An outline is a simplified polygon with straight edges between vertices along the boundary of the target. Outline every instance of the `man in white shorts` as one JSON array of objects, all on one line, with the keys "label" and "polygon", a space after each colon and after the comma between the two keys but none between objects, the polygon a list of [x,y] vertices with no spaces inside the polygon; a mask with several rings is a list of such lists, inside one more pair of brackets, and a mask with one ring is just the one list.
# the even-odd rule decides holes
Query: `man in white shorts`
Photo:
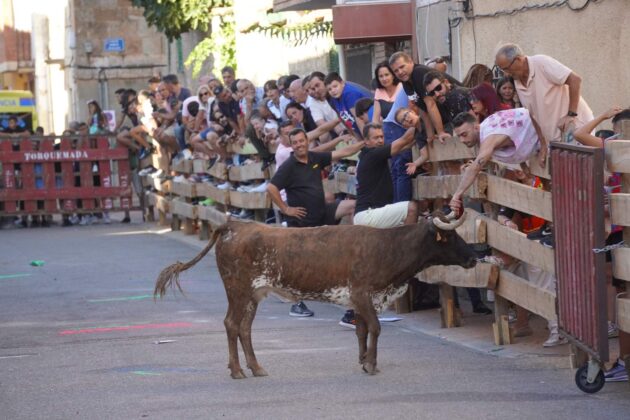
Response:
[{"label": "man in white shorts", "polygon": [[389,144],[384,144],[384,136],[381,124],[370,123],[364,126],[363,133],[365,141],[365,146],[360,152],[357,170],[357,196],[355,212],[353,222],[357,225],[364,225],[381,228],[393,227],[403,224],[412,224],[417,222],[417,203],[413,201],[405,201],[393,203],[393,186],[388,160],[412,145],[414,141],[415,128],[409,128],[402,137]]}]

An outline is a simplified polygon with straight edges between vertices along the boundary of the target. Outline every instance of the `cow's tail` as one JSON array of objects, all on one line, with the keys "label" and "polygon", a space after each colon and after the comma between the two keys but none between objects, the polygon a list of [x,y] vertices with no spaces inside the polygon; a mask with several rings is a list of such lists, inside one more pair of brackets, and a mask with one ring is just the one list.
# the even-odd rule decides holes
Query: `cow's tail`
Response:
[{"label": "cow's tail", "polygon": [[184,271],[192,267],[202,259],[210,250],[215,244],[217,239],[222,232],[222,229],[218,229],[214,231],[212,236],[206,247],[195,257],[187,263],[178,262],[169,266],[162,270],[157,279],[154,291],[154,300],[159,295],[161,299],[166,292],[167,288],[172,287],[174,283],[182,294],[184,293],[179,282],[179,274]]}]

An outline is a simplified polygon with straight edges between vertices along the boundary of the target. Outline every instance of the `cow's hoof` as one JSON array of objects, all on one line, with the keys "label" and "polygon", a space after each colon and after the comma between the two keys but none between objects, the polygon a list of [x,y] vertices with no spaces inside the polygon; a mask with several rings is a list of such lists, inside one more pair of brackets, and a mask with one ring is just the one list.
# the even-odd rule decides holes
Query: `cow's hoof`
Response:
[{"label": "cow's hoof", "polygon": [[231,377],[234,379],[242,379],[246,378],[246,376],[242,370],[234,372],[231,373]]},{"label": "cow's hoof", "polygon": [[375,364],[366,362],[367,363],[363,363],[363,371],[371,375],[374,375],[380,371],[377,369]]},{"label": "cow's hoof", "polygon": [[263,367],[259,367],[256,369],[251,369],[252,373],[255,377],[261,377],[268,376],[268,374],[265,369],[261,368]]}]

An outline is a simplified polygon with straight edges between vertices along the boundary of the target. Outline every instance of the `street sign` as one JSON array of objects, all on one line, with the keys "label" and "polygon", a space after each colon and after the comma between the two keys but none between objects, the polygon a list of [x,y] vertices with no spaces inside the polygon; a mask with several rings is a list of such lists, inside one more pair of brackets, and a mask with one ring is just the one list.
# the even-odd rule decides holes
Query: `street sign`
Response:
[{"label": "street sign", "polygon": [[125,42],[123,38],[107,38],[104,42],[104,51],[107,52],[124,52],[125,48]]}]

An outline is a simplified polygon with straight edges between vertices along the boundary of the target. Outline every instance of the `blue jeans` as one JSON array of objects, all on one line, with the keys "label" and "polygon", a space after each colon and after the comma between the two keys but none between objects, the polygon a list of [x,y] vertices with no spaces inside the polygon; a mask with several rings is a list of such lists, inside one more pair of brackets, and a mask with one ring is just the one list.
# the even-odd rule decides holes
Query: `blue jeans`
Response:
[{"label": "blue jeans", "polygon": [[[394,202],[407,201],[412,200],[412,186],[411,177],[406,174],[406,163],[412,162],[412,155],[411,150],[406,150],[392,157],[391,162],[391,171],[394,194]],[[385,144],[390,144],[402,136],[407,131],[395,123],[389,122],[384,122],[383,127]]]},{"label": "blue jeans", "polygon": [[174,131],[175,132],[175,136],[180,147],[180,151],[186,148],[185,133],[185,127],[182,125],[177,125]]}]

